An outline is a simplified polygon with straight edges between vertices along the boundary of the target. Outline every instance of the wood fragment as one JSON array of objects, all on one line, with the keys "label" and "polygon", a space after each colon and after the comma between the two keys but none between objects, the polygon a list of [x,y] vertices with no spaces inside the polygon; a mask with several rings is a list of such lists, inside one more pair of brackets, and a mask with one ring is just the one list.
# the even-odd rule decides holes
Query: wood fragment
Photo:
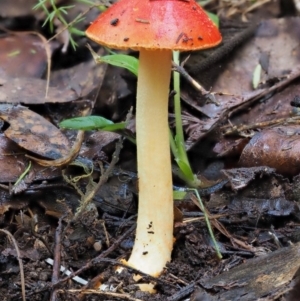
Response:
[{"label": "wood fragment", "polygon": [[290,282],[298,269],[300,265],[300,243],[284,248],[278,250],[257,258],[249,260],[243,264],[213,278],[212,279],[201,282],[202,286],[208,289],[215,289],[219,291],[215,296],[218,301],[233,300],[246,301],[257,300],[265,296],[272,294]]}]

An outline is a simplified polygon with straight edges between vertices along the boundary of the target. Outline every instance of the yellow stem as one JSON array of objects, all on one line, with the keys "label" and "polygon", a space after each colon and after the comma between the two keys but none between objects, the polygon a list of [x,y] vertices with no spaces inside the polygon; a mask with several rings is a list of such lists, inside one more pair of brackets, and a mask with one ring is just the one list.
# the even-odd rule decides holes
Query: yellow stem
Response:
[{"label": "yellow stem", "polygon": [[167,262],[170,261],[173,244],[173,205],[171,165],[168,124],[168,99],[171,68],[171,62],[172,52],[167,50],[152,51],[142,50],[140,54],[137,96],[136,121],[137,148],[139,187],[139,204],[136,237],[131,256],[127,264],[153,276],[159,276]]}]

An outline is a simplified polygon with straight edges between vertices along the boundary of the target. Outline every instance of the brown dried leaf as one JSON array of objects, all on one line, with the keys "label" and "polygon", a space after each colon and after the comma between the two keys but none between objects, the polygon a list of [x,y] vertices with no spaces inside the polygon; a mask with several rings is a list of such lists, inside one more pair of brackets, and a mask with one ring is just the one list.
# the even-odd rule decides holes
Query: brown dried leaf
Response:
[{"label": "brown dried leaf", "polygon": [[80,156],[91,159],[92,160],[100,158],[104,155],[105,151],[107,153],[112,153],[115,148],[115,143],[120,136],[119,134],[113,132],[97,131],[89,135],[88,137],[87,137],[85,145],[84,144],[80,151]]},{"label": "brown dried leaf", "polygon": [[224,170],[222,170],[223,174],[227,177],[233,190],[237,190],[241,189],[245,187],[253,180],[254,180],[257,175],[267,175],[271,174],[275,172],[275,170],[266,166],[258,166],[260,167],[244,168],[236,168]]},{"label": "brown dried leaf", "polygon": [[[0,173],[0,183],[14,183],[20,176],[24,172],[28,165],[28,160],[25,156],[25,152],[16,144],[12,141],[7,138],[2,134],[0,134],[0,170],[5,171]],[[32,162],[30,173],[34,173],[33,181],[39,180],[40,181],[52,179],[57,177],[61,175],[60,169],[46,168],[39,165],[34,162]],[[26,177],[26,184],[28,181]]]},{"label": "brown dried leaf", "polygon": [[233,156],[240,155],[240,154],[244,148],[248,141],[248,138],[232,139],[229,138],[229,139],[224,140],[224,139],[216,143],[216,144],[213,149],[213,151],[219,156],[217,157],[229,156]]},{"label": "brown dried leaf", "polygon": [[41,79],[29,78],[12,78],[6,75],[4,71],[0,68],[0,102],[19,103],[32,104],[55,103],[62,103],[67,102],[78,99],[78,96],[75,91],[69,88],[69,87],[63,90],[58,89],[54,87],[49,87],[48,96],[49,97],[45,98],[46,88],[46,81]]},{"label": "brown dried leaf", "polygon": [[1,189],[0,192],[0,216],[4,214],[6,212],[11,208],[16,209],[14,210],[19,210],[23,208],[28,205],[28,200],[17,197],[15,198],[11,198],[10,194],[6,191]]},{"label": "brown dried leaf", "polygon": [[45,48],[40,38],[34,35],[26,34],[20,34],[16,35],[8,35],[0,38],[0,55],[1,67],[7,75],[14,77],[16,76],[21,77],[35,77],[40,78],[44,74],[47,62],[46,53]]},{"label": "brown dried leaf", "polygon": [[258,133],[252,138],[243,151],[239,161],[240,165],[248,167],[253,166],[259,166],[263,165],[275,168],[278,173],[289,175],[297,175],[300,171],[300,139],[299,135],[300,131],[298,126],[283,126],[262,130],[264,131]]},{"label": "brown dried leaf", "polygon": [[[37,4],[39,2],[36,0],[13,0],[15,1],[7,0],[1,0],[1,6],[0,15],[3,17],[19,17],[32,15],[36,14],[39,18],[42,12],[43,12],[42,9],[37,10],[33,10],[33,6]],[[51,5],[49,1],[45,1],[45,5],[48,9],[52,6]],[[55,3],[56,6],[63,2],[62,0],[56,0]]]},{"label": "brown dried leaf", "polygon": [[[106,64],[96,64],[93,59],[89,61],[79,64],[67,69],[62,69],[51,72],[51,85],[63,90],[71,86],[78,96],[84,97],[93,91],[93,90],[100,89],[106,72],[107,66]],[[99,56],[104,54],[104,50],[102,49],[98,52]]]},{"label": "brown dried leaf", "polygon": [[259,26],[256,32],[256,36],[248,42],[236,52],[234,58],[229,62],[224,71],[219,77],[213,88],[216,91],[237,95],[242,95],[253,90],[252,85],[252,81],[254,69],[260,61],[263,53],[267,53],[269,58],[268,73],[265,77],[267,79],[281,77],[300,63],[300,47],[297,48],[300,24],[300,17],[295,18],[273,19],[265,21]]},{"label": "brown dried leaf", "polygon": [[33,13],[32,7],[38,2],[35,0],[13,0],[15,1],[7,0],[1,0],[1,6],[0,15],[3,17],[13,17],[30,15],[34,14]]},{"label": "brown dried leaf", "polygon": [[70,151],[70,146],[68,140],[63,133],[52,124],[41,116],[20,105],[16,106],[6,104],[2,104],[0,107],[0,118],[9,123],[10,127],[5,131],[5,135],[22,147],[38,155],[51,159],[57,159],[66,156]]}]

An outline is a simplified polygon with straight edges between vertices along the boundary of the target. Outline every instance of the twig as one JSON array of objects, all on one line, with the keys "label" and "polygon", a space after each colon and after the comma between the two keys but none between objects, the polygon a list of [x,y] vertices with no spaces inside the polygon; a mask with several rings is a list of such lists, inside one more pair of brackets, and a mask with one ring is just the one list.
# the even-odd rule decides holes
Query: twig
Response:
[{"label": "twig", "polygon": [[[256,129],[260,129],[268,127],[277,126],[283,124],[299,124],[300,122],[300,116],[296,116],[292,117],[288,117],[276,119],[274,120],[264,121],[248,125],[239,125],[241,126],[235,125],[228,125],[221,127],[221,131],[223,131],[223,135],[230,135],[237,134],[241,135],[242,132]],[[248,134],[247,137],[249,137]]]},{"label": "twig", "polygon": [[135,298],[132,297],[127,294],[124,294],[112,292],[106,292],[98,290],[90,289],[83,290],[77,289],[71,289],[69,290],[59,290],[59,292],[64,293],[69,293],[76,294],[77,296],[80,294],[88,295],[93,294],[104,296],[106,296],[109,298],[117,298],[117,300],[123,299],[121,300],[139,301],[143,301],[143,300]]},{"label": "twig", "polygon": [[[49,39],[48,38],[48,43],[52,40],[56,38],[57,36],[61,34],[70,27],[74,24],[80,19],[84,16],[91,10],[96,7],[100,5],[98,4],[94,4],[85,11],[81,13],[72,21],[65,26],[60,30],[53,36]],[[108,4],[103,1],[102,5],[105,5]]]},{"label": "twig", "polygon": [[173,62],[172,61],[172,65],[173,69],[182,75],[191,85],[203,95],[206,95],[210,93],[210,91],[208,91],[199,84],[196,80],[192,78],[186,70],[181,66]]},{"label": "twig", "polygon": [[56,283],[58,281],[59,277],[60,266],[61,250],[61,237],[62,225],[62,221],[65,216],[64,215],[59,218],[57,228],[55,232],[55,239],[54,258],[53,269],[52,276],[52,280],[51,278],[52,283]]},{"label": "twig", "polygon": [[23,301],[26,301],[25,288],[25,282],[23,265],[21,257],[19,248],[17,242],[13,236],[9,231],[2,229],[0,229],[0,233],[1,232],[5,233],[12,242],[13,243],[16,250],[18,262],[19,263],[20,273],[21,283],[22,297]]},{"label": "twig", "polygon": [[194,291],[195,283],[192,283],[184,287],[177,292],[171,296],[167,298],[167,301],[178,301],[189,295]]},{"label": "twig", "polygon": [[89,203],[91,202],[100,188],[104,183],[106,183],[119,159],[120,152],[123,146],[123,142],[124,138],[120,137],[118,142],[116,144],[116,148],[114,153],[113,154],[112,159],[109,165],[109,166],[101,176],[98,183],[96,185],[88,194],[84,196],[84,199],[81,204],[80,209],[76,214],[74,218],[75,220],[79,217],[82,212],[84,212]]},{"label": "twig", "polygon": [[[61,239],[62,225],[62,221],[66,214],[64,214],[64,215],[60,217],[58,221],[58,225],[55,234],[55,240],[54,259],[52,276],[52,283],[56,283],[59,279],[60,268],[61,256]],[[54,288],[51,293],[50,301],[55,301],[56,299],[56,291]]]},{"label": "twig", "polygon": [[99,262],[100,260],[105,258],[119,246],[121,242],[131,234],[135,228],[135,225],[134,225],[131,227],[121,236],[105,251],[100,254],[96,257],[90,261],[85,265],[81,268],[75,272],[72,273],[68,276],[60,280],[55,284],[52,285],[55,287],[56,287],[78,275],[88,269],[92,267],[94,267],[95,263]]}]

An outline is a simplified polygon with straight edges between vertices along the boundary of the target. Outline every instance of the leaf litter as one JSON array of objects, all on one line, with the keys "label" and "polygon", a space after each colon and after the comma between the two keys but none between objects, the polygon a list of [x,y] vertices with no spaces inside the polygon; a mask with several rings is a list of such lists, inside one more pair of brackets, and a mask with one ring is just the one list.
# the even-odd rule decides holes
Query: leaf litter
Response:
[{"label": "leaf litter", "polygon": [[[67,48],[69,66],[63,64],[67,57],[54,46],[52,60],[60,59],[61,66],[52,73],[48,97],[45,99],[46,81],[41,73],[46,61],[42,54],[35,63],[30,62],[23,51],[15,53],[21,63],[4,54],[13,50],[2,44],[6,69],[1,71],[0,84],[2,131],[0,138],[0,168],[4,171],[0,176],[1,199],[0,208],[0,224],[12,233],[20,246],[25,270],[26,298],[45,298],[47,293],[52,294],[52,300],[67,300],[72,294],[86,293],[86,299],[91,300],[97,291],[72,291],[79,285],[71,284],[72,289],[64,287],[63,275],[59,273],[57,262],[62,254],[63,263],[90,281],[91,288],[100,282],[116,289],[116,296],[110,291],[97,295],[97,300],[179,300],[185,298],[196,299],[200,295],[209,300],[284,300],[284,295],[297,281],[296,271],[299,267],[299,181],[297,111],[299,68],[299,17],[276,18],[280,8],[277,0],[271,10],[267,0],[264,11],[264,4],[243,10],[243,18],[258,18],[258,11],[273,16],[247,32],[239,43],[234,40],[224,38],[224,46],[231,50],[214,62],[218,76],[206,76],[217,80],[206,88],[216,91],[214,102],[194,91],[187,81],[184,85],[182,93],[187,141],[195,172],[208,175],[210,183],[229,182],[218,189],[200,190],[211,220],[224,259],[218,262],[204,223],[202,213],[190,197],[175,203],[182,216],[175,223],[174,235],[176,239],[172,259],[163,275],[156,282],[157,295],[139,292],[133,282],[131,270],[116,276],[114,269],[120,257],[126,257],[133,243],[132,229],[136,212],[137,186],[134,146],[126,141],[119,148],[120,154],[111,166],[115,144],[120,139],[117,133],[87,132],[78,139],[73,131],[63,131],[56,126],[63,119],[92,113],[100,115],[117,122],[123,122],[135,95],[135,79],[123,70],[94,64],[84,47],[84,38],[77,54]],[[18,256],[11,243],[2,236],[0,248],[3,260],[1,294],[12,300],[21,300],[20,269],[14,258]],[[189,63],[193,61],[194,69],[203,64],[195,53],[185,67],[196,77]],[[15,37],[14,43],[35,45],[31,36]],[[12,184],[17,182],[29,166],[29,170],[22,179],[24,185],[17,191],[12,189]],[[256,78],[257,89],[253,90],[253,72],[258,64],[262,67]],[[86,199],[93,201],[84,205],[88,209],[76,218],[76,212]],[[57,290],[51,278],[55,274],[63,290]],[[232,6],[225,17],[234,16],[239,6]],[[54,258],[55,267],[48,266],[44,261],[48,257]],[[239,32],[250,27],[237,20],[230,20],[241,26]],[[223,26],[224,36],[230,36],[231,26]],[[71,62],[72,54],[80,63]],[[21,72],[13,68],[24,65]],[[58,219],[64,229],[57,228]],[[10,70],[10,62],[16,63]],[[27,157],[33,155],[37,161]],[[11,17],[12,22],[20,22]],[[25,15],[30,13],[24,8]],[[32,63],[34,68],[27,68]]]}]

